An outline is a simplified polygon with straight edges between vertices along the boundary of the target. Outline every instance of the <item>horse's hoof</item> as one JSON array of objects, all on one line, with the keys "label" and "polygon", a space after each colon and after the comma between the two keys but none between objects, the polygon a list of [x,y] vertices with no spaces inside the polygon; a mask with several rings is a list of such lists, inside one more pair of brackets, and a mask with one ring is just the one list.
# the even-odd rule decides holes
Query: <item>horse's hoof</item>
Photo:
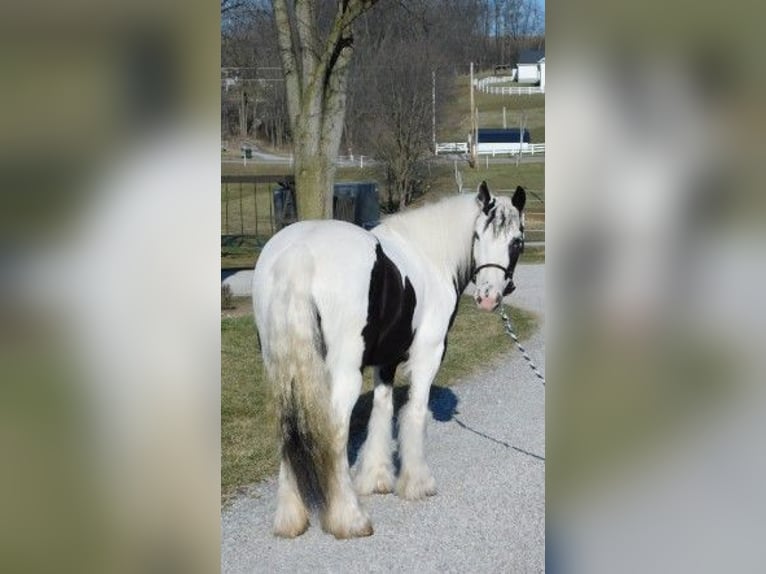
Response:
[{"label": "horse's hoof", "polygon": [[360,495],[381,494],[387,494],[393,492],[394,479],[390,471],[385,470],[381,470],[375,473],[366,473],[357,475],[354,482],[355,491]]},{"label": "horse's hoof", "polygon": [[304,533],[309,528],[309,515],[306,507],[298,495],[289,489],[280,487],[278,503],[274,521],[274,526],[273,531],[276,536],[287,538],[294,538]]},{"label": "horse's hoof", "polygon": [[397,484],[397,495],[407,500],[421,500],[427,497],[435,495],[437,491],[434,478],[429,474],[423,474],[415,475],[407,473],[401,475]]},{"label": "horse's hoof", "polygon": [[322,526],[325,531],[333,535],[337,539],[344,539],[371,536],[374,531],[370,520],[366,514],[362,511],[357,509],[355,512],[344,515],[328,513],[322,518]]},{"label": "horse's hoof", "polygon": [[275,520],[273,532],[275,536],[283,538],[295,538],[306,532],[309,526],[309,522],[308,517],[296,517],[289,519],[282,517],[279,514]]},{"label": "horse's hoof", "polygon": [[371,536],[374,532],[373,526],[368,519],[365,523],[355,527],[347,529],[342,529],[339,531],[332,532],[336,539],[345,539]]}]

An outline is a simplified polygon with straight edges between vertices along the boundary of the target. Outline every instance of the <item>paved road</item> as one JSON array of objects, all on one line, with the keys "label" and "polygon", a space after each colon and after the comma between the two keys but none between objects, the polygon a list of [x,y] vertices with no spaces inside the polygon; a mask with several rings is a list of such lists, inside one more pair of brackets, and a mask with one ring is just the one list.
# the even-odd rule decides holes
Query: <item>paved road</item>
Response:
[{"label": "paved road", "polygon": [[[514,348],[496,369],[466,379],[456,386],[439,391],[431,405],[434,417],[428,425],[427,457],[437,482],[438,495],[422,502],[406,502],[393,495],[366,497],[363,501],[372,519],[376,534],[369,538],[339,541],[321,531],[315,517],[308,532],[295,540],[276,539],[270,532],[275,506],[275,480],[269,480],[256,487],[250,495],[238,498],[222,512],[222,573],[286,572],[496,572],[544,572],[544,496],[545,492],[544,389]],[[510,298],[519,306],[544,314],[544,265],[520,265],[516,272],[517,291]],[[537,364],[544,367],[544,339],[542,328],[525,345]]]}]

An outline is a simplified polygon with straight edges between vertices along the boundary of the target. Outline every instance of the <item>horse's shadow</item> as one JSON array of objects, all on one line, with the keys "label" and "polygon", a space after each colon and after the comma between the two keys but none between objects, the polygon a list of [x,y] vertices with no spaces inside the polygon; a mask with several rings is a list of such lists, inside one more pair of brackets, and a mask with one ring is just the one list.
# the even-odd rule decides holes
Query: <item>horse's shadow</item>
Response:
[{"label": "horse's shadow", "polygon": [[[356,461],[360,450],[367,436],[367,428],[372,409],[373,399],[373,391],[369,391],[360,396],[352,412],[348,445],[349,464],[353,465]],[[430,390],[428,406],[435,420],[442,422],[448,422],[452,420],[454,415],[458,414],[457,407],[459,400],[451,389],[439,386],[432,386]],[[394,423],[396,423],[399,411],[406,402],[408,397],[409,385],[404,386],[395,386],[393,390],[394,414]],[[394,432],[396,432],[396,424],[394,424]],[[397,467],[399,461],[395,460]]]}]

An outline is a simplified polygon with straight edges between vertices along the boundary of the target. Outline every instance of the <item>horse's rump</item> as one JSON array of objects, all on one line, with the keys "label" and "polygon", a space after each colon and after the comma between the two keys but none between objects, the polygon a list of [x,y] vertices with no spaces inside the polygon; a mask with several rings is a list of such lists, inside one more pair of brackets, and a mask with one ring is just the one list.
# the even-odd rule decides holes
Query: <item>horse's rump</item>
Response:
[{"label": "horse's rump", "polygon": [[[339,422],[332,411],[331,398],[332,391],[330,367],[340,354],[345,359],[352,348],[358,351],[357,369],[362,364],[362,334],[367,312],[367,291],[377,240],[368,232],[344,222],[323,221],[294,224],[276,235],[264,249],[256,267],[253,283],[254,309],[266,368],[275,392],[282,442],[282,456],[294,470],[299,487],[305,499],[323,504],[333,484],[337,461],[333,451],[333,439],[337,434]],[[334,354],[328,358],[330,345]]]},{"label": "horse's rump", "polygon": [[266,317],[260,318],[259,327],[268,342],[264,350],[265,365],[274,390],[282,440],[281,456],[290,463],[301,491],[307,501],[312,500],[322,504],[330,487],[329,481],[335,472],[331,438],[334,433],[334,425],[330,411],[329,391],[330,381],[324,357],[326,351],[316,304],[311,293],[311,283],[313,275],[313,262],[309,253],[300,244],[286,250],[275,263],[272,271],[273,283]]}]

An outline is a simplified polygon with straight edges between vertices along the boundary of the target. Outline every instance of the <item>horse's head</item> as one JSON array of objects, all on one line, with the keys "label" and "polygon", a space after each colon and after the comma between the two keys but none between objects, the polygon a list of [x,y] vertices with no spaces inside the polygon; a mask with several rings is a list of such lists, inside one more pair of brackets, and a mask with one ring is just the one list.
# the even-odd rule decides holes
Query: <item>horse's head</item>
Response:
[{"label": "horse's head", "polygon": [[490,192],[484,180],[479,186],[476,200],[481,210],[475,224],[473,246],[474,268],[473,281],[476,286],[475,299],[479,307],[486,310],[494,310],[499,304],[503,296],[510,294],[515,288],[513,281],[513,274],[518,259],[524,248],[524,220],[523,211],[526,199],[525,189],[518,185],[512,198],[494,196]]}]

